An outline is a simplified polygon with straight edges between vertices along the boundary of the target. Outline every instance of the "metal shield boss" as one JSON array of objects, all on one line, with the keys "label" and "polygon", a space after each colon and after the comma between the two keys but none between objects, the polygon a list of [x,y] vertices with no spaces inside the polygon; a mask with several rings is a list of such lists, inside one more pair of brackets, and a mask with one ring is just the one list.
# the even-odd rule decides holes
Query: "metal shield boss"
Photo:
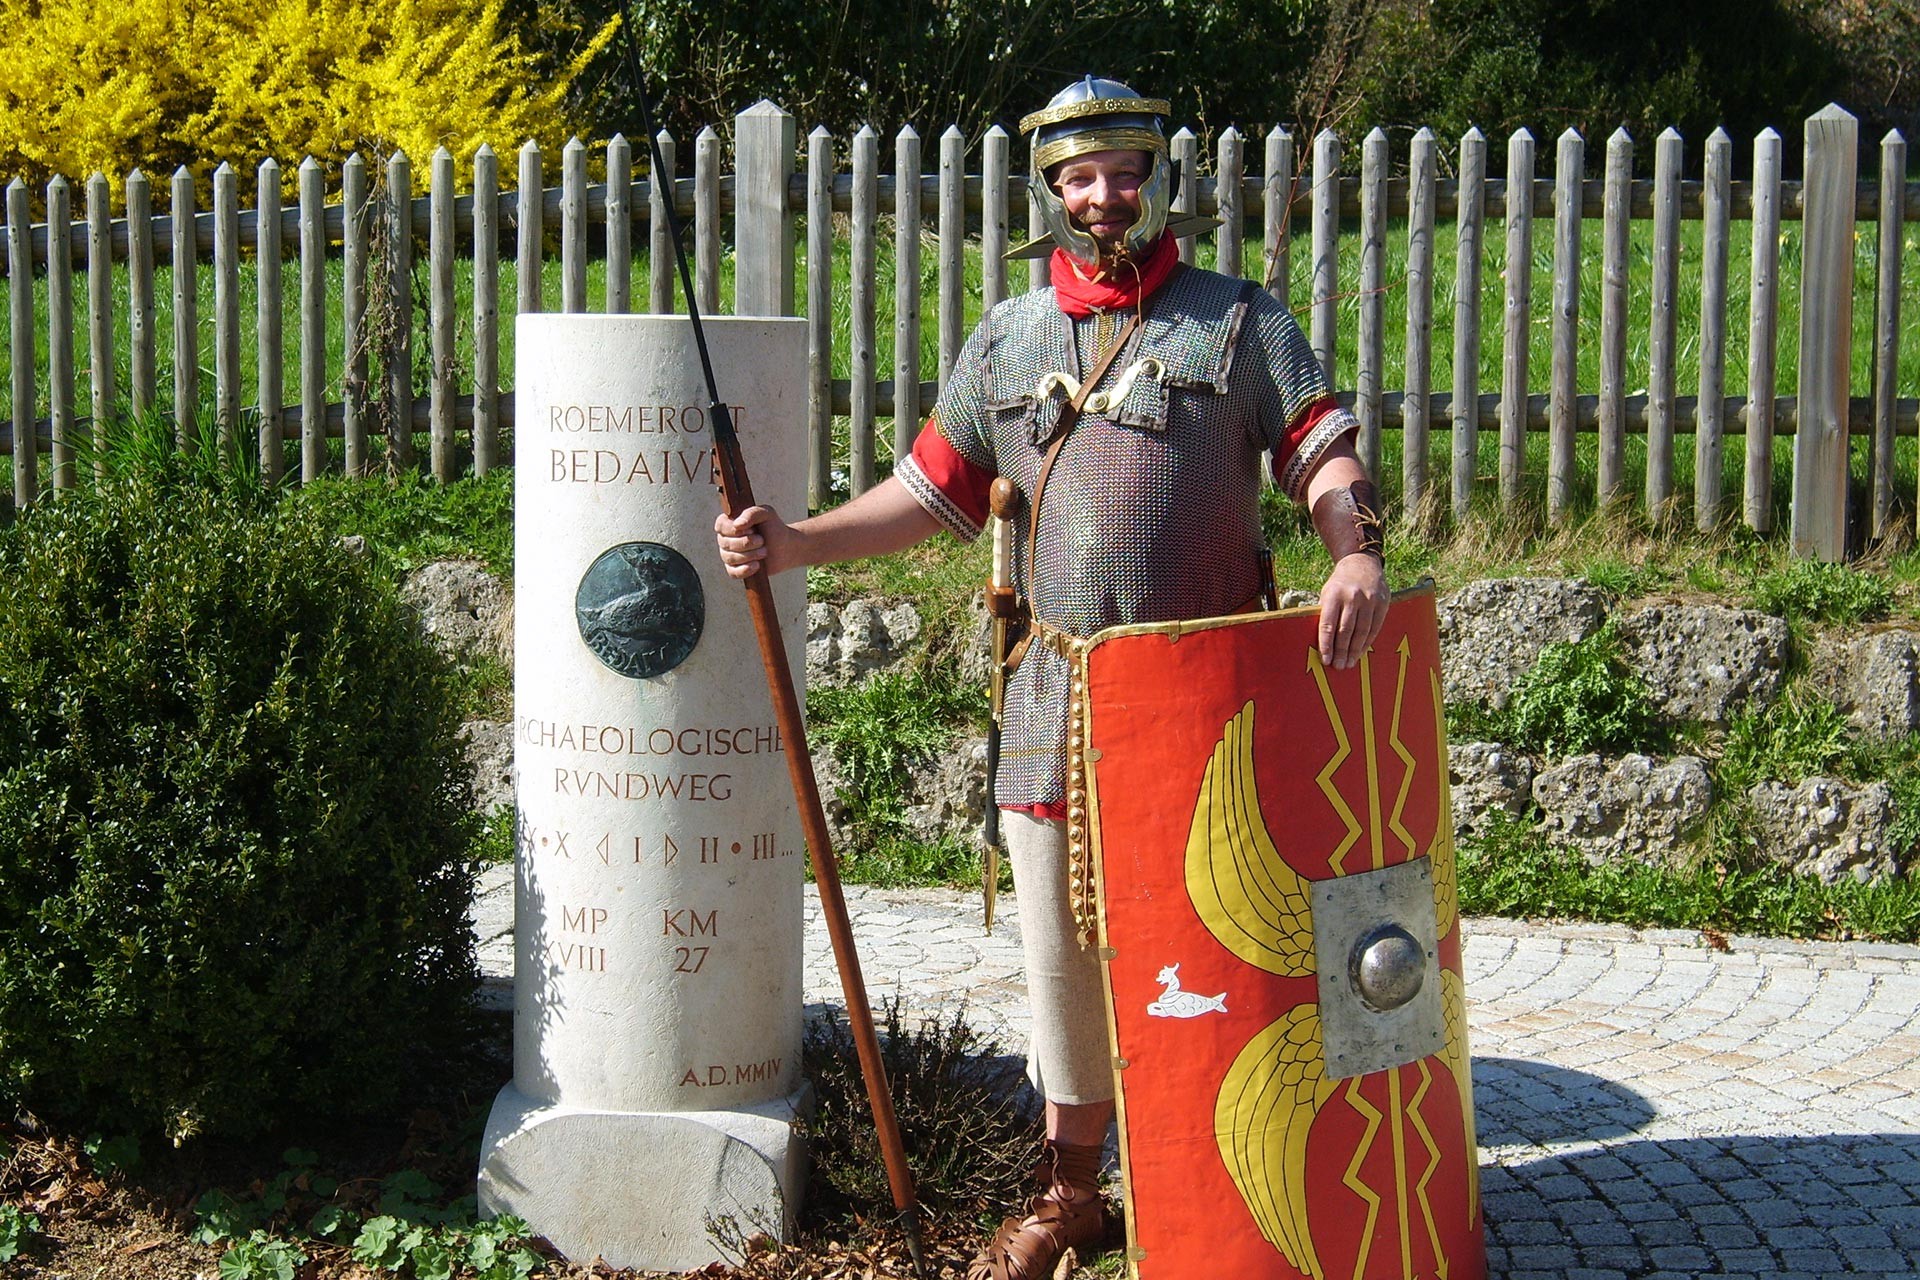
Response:
[{"label": "metal shield boss", "polygon": [[1317,609],[1110,629],[1087,641],[1081,660],[1089,833],[1116,1066],[1129,1250],[1134,1275],[1150,1280],[1230,1276],[1327,1280],[1480,1280],[1485,1274],[1434,598],[1426,587],[1397,595],[1383,631],[1357,669],[1330,670],[1317,655]]}]

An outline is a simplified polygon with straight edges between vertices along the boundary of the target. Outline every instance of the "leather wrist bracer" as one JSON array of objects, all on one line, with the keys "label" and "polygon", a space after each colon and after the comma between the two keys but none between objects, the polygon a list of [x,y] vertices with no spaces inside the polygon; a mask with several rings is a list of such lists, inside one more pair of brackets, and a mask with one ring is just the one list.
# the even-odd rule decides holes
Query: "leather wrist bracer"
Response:
[{"label": "leather wrist bracer", "polygon": [[1314,526],[1335,563],[1349,554],[1370,554],[1384,564],[1384,542],[1381,506],[1375,486],[1369,480],[1359,480],[1352,484],[1327,491],[1314,503],[1311,512]]}]

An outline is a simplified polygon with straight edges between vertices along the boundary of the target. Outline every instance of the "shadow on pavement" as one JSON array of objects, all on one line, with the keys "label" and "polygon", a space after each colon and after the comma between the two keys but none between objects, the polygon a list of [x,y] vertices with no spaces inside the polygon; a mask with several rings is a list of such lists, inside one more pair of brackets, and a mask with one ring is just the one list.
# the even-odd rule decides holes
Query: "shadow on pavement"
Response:
[{"label": "shadow on pavement", "polygon": [[[1670,1280],[1698,1276],[1745,1276],[1775,1280],[1825,1280],[1829,1277],[1911,1278],[1920,1272],[1920,1134],[1837,1134],[1818,1136],[1721,1136],[1606,1143],[1481,1169],[1492,1275],[1522,1280],[1578,1274],[1595,1280]],[[1589,1132],[1562,1141],[1600,1138]]]},{"label": "shadow on pavement", "polygon": [[1478,1140],[1482,1147],[1523,1143],[1545,1144],[1619,1137],[1640,1131],[1655,1115],[1652,1103],[1630,1087],[1582,1071],[1530,1060],[1476,1056],[1472,1065]]}]

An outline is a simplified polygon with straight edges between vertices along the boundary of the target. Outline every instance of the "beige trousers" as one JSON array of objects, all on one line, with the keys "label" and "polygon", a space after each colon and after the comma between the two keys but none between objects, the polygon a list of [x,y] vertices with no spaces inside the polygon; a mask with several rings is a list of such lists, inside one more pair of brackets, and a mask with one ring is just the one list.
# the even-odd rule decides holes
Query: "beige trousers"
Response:
[{"label": "beige trousers", "polygon": [[1082,948],[1076,938],[1068,889],[1065,823],[1003,810],[1001,822],[1015,885],[1023,941],[1031,1024],[1027,1071],[1036,1089],[1051,1102],[1070,1104],[1098,1103],[1114,1098],[1114,1086],[1104,985],[1095,948]]}]

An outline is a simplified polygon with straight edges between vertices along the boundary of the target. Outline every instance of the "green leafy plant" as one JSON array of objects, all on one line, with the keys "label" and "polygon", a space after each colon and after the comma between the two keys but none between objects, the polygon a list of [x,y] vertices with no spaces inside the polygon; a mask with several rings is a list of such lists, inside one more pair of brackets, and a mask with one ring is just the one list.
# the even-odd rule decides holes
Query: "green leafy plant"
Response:
[{"label": "green leafy plant", "polygon": [[371,1111],[399,1097],[413,1056],[465,1036],[472,985],[470,826],[457,708],[440,660],[412,626],[391,588],[312,520],[247,484],[195,476],[183,464],[98,483],[34,507],[0,535],[0,1088],[42,1114],[180,1141],[197,1133],[250,1134],[291,1116]]},{"label": "green leafy plant", "polygon": [[1758,782],[1769,780],[1797,781],[1810,775],[1836,772],[1845,765],[1852,749],[1851,736],[1844,715],[1830,702],[1792,691],[1763,710],[1741,712],[1729,724],[1716,770],[1721,793],[1739,795]]},{"label": "green leafy plant", "polygon": [[476,1222],[477,1205],[472,1194],[446,1201],[443,1188],[419,1168],[402,1168],[380,1181],[372,1215],[363,1218],[349,1206],[368,1204],[366,1186],[348,1187],[321,1169],[316,1152],[294,1147],[283,1154],[284,1168],[269,1181],[254,1184],[251,1195],[238,1199],[221,1189],[205,1193],[195,1207],[194,1243],[229,1245],[221,1261],[223,1280],[281,1280],[281,1268],[290,1260],[296,1269],[307,1257],[306,1245],[324,1240],[367,1268],[416,1280],[450,1280],[455,1274],[480,1280],[522,1280],[540,1267],[542,1259],[529,1245],[530,1231],[525,1221],[509,1216]]},{"label": "green leafy plant", "polygon": [[909,767],[915,760],[950,746],[958,727],[984,714],[984,695],[947,673],[881,672],[854,686],[817,688],[808,693],[809,726],[816,741],[830,747],[848,774],[853,794],[849,796],[858,820],[884,828],[897,824],[907,793]]},{"label": "green leafy plant", "polygon": [[1841,564],[1795,559],[1779,569],[1759,576],[1749,593],[1752,607],[1790,620],[1847,624],[1884,616],[1895,598],[1891,585],[1882,577]]},{"label": "green leafy plant", "polygon": [[19,1255],[29,1236],[41,1231],[41,1221],[37,1216],[26,1212],[13,1204],[0,1203],[0,1262],[11,1261]]},{"label": "green leafy plant", "polygon": [[1504,714],[1506,735],[1499,738],[1512,746],[1554,756],[1623,749],[1654,749],[1668,740],[1671,732],[1656,720],[1647,686],[1621,658],[1617,633],[1609,626],[1580,641],[1546,646],[1533,668],[1517,682]]},{"label": "green leafy plant", "polygon": [[293,1280],[301,1267],[307,1262],[309,1256],[291,1241],[271,1239],[264,1231],[255,1230],[248,1238],[233,1245],[221,1258],[218,1265],[219,1280]]}]

